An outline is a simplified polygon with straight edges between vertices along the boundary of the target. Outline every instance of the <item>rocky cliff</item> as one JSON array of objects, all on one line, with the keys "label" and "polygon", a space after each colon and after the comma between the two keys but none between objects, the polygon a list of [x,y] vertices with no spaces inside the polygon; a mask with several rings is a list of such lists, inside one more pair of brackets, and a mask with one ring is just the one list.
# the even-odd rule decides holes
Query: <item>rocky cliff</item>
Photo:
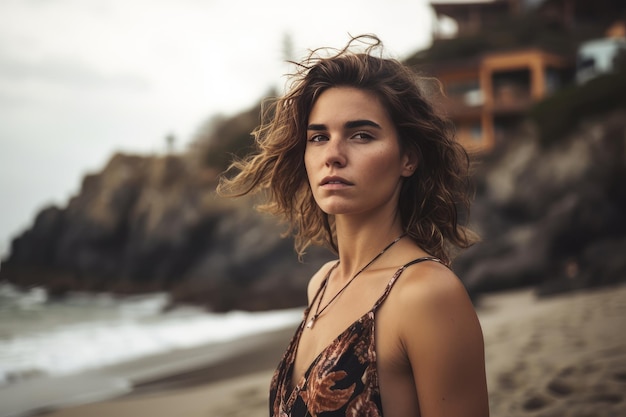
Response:
[{"label": "rocky cliff", "polygon": [[616,110],[582,122],[572,121],[573,129],[567,137],[552,144],[544,144],[531,126],[512,132],[507,139],[507,144],[478,162],[475,175],[477,192],[471,221],[482,236],[482,241],[459,256],[455,262],[455,269],[473,293],[525,285],[537,284],[543,294],[579,288],[603,285],[626,280],[626,135],[626,110]]},{"label": "rocky cliff", "polygon": [[183,156],[152,157],[117,154],[113,157],[101,173],[86,176],[79,192],[65,208],[49,207],[39,213],[32,227],[13,241],[9,258],[2,263],[1,278],[22,285],[43,285],[58,296],[70,290],[134,293],[152,291],[170,291],[175,301],[198,303],[218,311],[236,308],[253,310],[291,307],[305,304],[305,290],[308,277],[327,254],[315,250],[299,265],[290,240],[280,238],[281,227],[274,221],[252,210],[253,201],[221,199],[214,194],[216,173],[208,169],[196,168]]},{"label": "rocky cliff", "polygon": [[[9,257],[1,265],[0,278],[22,285],[43,285],[59,296],[70,290],[127,292],[170,291],[175,301],[194,302],[219,311],[237,308],[254,310],[304,305],[307,278],[331,255],[323,250],[313,250],[299,266],[290,239],[280,239],[281,226],[252,210],[254,201],[221,199],[215,195],[216,171],[198,166],[189,155],[160,157],[115,155],[101,172],[85,177],[80,191],[64,208],[50,207],[40,212],[31,228],[13,241]],[[452,266],[473,294],[525,285],[538,285],[544,293],[606,284],[626,279],[626,110],[615,111],[577,125],[570,135],[556,143],[545,144],[530,125],[509,134],[506,141],[493,154],[477,158],[475,177],[477,192],[471,221],[484,240],[460,255]]]}]

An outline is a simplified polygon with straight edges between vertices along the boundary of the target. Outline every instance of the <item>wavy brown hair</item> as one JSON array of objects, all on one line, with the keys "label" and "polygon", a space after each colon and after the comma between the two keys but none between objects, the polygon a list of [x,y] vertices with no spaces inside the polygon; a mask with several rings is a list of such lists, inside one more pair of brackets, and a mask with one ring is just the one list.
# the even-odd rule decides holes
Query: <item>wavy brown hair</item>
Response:
[{"label": "wavy brown hair", "polygon": [[[310,244],[322,244],[337,252],[333,217],[326,214],[317,206],[309,185],[304,162],[307,123],[310,111],[320,94],[331,87],[353,87],[373,93],[381,100],[397,130],[401,148],[404,152],[413,152],[418,158],[418,168],[412,176],[403,179],[398,208],[403,228],[422,249],[449,264],[453,248],[466,248],[474,242],[474,235],[459,222],[459,212],[468,218],[470,201],[469,158],[463,147],[454,140],[454,130],[452,124],[440,115],[426,98],[420,87],[420,80],[415,72],[397,60],[381,57],[382,42],[373,34],[353,38],[342,50],[317,49],[298,65],[286,94],[263,107],[261,124],[253,131],[257,151],[243,159],[235,160],[221,180],[217,190],[221,195],[240,196],[262,192],[265,201],[257,209],[281,216],[289,226],[286,234],[294,234],[296,250],[300,256]],[[353,48],[356,44],[365,46],[364,51],[354,53]],[[332,51],[329,56],[321,56],[326,51]]]}]

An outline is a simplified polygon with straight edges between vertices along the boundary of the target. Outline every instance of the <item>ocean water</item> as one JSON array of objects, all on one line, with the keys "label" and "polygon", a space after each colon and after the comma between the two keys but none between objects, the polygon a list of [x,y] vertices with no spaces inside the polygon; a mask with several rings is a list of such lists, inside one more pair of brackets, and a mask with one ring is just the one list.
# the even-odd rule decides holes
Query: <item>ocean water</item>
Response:
[{"label": "ocean water", "polygon": [[156,354],[231,340],[258,333],[295,325],[301,319],[302,308],[295,309],[253,313],[239,311],[221,314],[214,314],[195,307],[185,306],[163,312],[169,301],[167,294],[155,294],[127,297],[118,297],[107,294],[94,295],[78,293],[70,294],[62,300],[51,300],[44,289],[36,288],[26,291],[21,291],[6,283],[0,283],[0,389],[26,381],[42,377],[70,375]]}]

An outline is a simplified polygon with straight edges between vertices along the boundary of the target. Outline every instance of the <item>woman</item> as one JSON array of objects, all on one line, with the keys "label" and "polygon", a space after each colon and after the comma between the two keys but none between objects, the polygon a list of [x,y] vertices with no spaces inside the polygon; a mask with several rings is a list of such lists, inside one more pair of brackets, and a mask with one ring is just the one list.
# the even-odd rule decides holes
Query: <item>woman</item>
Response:
[{"label": "woman", "polygon": [[[234,196],[264,191],[268,203],[259,208],[283,216],[291,227],[300,256],[310,244],[324,244],[337,253],[339,259],[325,265],[310,279],[306,314],[272,380],[270,394],[271,416],[384,416],[389,417],[488,416],[482,333],[474,309],[461,282],[448,267],[451,246],[463,248],[472,244],[472,234],[458,223],[458,204],[468,208],[468,156],[452,138],[450,124],[437,115],[420,90],[413,73],[398,61],[374,56],[381,43],[375,36],[363,36],[353,39],[346,48],[329,57],[320,57],[316,50],[301,65],[288,92],[265,115],[270,118],[254,131],[259,152],[233,164],[236,175],[221,182],[219,191]],[[350,52],[356,41],[367,41],[365,52]]]}]

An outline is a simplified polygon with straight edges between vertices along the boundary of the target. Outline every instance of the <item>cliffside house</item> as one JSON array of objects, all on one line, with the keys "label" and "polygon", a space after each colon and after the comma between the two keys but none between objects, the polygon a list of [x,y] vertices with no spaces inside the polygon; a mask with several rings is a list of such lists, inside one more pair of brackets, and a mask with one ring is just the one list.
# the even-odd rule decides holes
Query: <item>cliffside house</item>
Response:
[{"label": "cliffside house", "polygon": [[[574,66],[573,59],[537,48],[489,52],[467,59],[437,63],[428,68],[429,72],[441,81],[446,95],[443,105],[448,115],[456,125],[458,140],[471,152],[488,152],[502,139],[503,133],[509,125],[518,122],[531,105],[557,89]],[[529,6],[529,2],[520,0],[476,0],[468,2],[448,1],[439,0],[430,2],[439,20],[443,16],[454,19],[457,24],[456,36],[460,37],[474,34],[484,27],[506,15],[519,13]],[[439,39],[440,34],[435,31],[434,38]]]},{"label": "cliffside house", "polygon": [[458,140],[471,152],[482,152],[491,150],[497,142],[503,139],[503,133],[510,126],[519,121],[533,103],[540,100],[553,92],[560,86],[565,75],[572,67],[572,61],[565,57],[538,49],[533,48],[499,52],[487,53],[474,59],[435,65],[430,69],[443,85],[446,95],[444,106],[448,115],[456,124]]},{"label": "cliffside house", "polygon": [[626,58],[626,22],[622,21],[618,21],[609,27],[604,38],[594,39],[582,43],[578,49],[576,60],[576,83],[583,84],[600,75],[612,72],[618,69],[620,59]]},{"label": "cliffside house", "polygon": [[[459,37],[471,35],[478,33],[485,27],[492,26],[504,16],[515,14],[520,12],[525,1],[521,0],[432,0],[430,4],[436,14],[438,23],[443,19],[452,19],[456,25],[456,31],[455,36]],[[436,24],[433,35],[435,39],[445,38],[449,36],[446,32],[440,25]]]}]

